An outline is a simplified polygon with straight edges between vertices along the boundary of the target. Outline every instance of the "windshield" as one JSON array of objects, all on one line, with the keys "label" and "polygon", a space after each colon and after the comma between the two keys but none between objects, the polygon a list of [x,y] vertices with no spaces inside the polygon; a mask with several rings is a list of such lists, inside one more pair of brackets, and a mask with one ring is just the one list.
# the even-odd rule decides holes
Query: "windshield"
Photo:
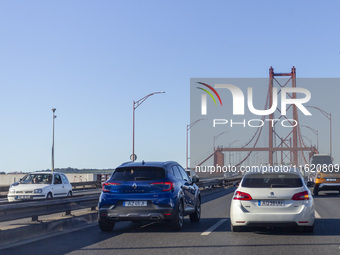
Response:
[{"label": "windshield", "polygon": [[52,182],[52,174],[42,174],[36,173],[38,174],[29,174],[24,177],[20,182],[22,184],[51,184]]},{"label": "windshield", "polygon": [[124,168],[119,168],[115,170],[111,178],[111,180],[124,181],[136,181],[151,180],[155,180],[164,179],[165,177],[165,172],[163,168],[153,167],[128,167]]},{"label": "windshield", "polygon": [[244,177],[242,184],[243,187],[254,188],[277,188],[298,187],[302,187],[303,185],[301,178],[298,175],[294,174],[285,173],[279,174],[270,173],[264,174],[260,173],[258,174],[251,174]]}]

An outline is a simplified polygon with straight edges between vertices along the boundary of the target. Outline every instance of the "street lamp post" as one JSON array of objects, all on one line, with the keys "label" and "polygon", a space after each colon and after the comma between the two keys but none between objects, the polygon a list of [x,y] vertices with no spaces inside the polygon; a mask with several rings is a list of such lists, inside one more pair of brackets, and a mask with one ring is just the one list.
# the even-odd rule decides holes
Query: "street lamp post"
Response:
[{"label": "street lamp post", "polygon": [[52,108],[53,116],[53,127],[52,142],[52,174],[54,171],[54,139],[55,123],[55,119],[57,116],[55,114],[56,108]]},{"label": "street lamp post", "polygon": [[312,139],[309,138],[303,135],[302,136],[302,137],[307,139],[309,141],[311,148],[312,146]]},{"label": "street lamp post", "polygon": [[331,125],[332,127],[331,122],[331,113],[329,113],[317,107],[313,106],[305,106],[308,107],[313,108],[321,112],[330,122],[330,156],[332,156],[332,132]]},{"label": "street lamp post", "polygon": [[215,153],[215,142],[217,138],[221,136],[221,135],[225,133],[229,133],[230,132],[226,131],[224,132],[223,132],[219,134],[218,135],[213,137],[213,147]]},{"label": "street lamp post", "polygon": [[[241,139],[238,139],[229,144],[229,149],[231,146],[232,145]],[[230,153],[231,153],[229,150],[229,163],[231,167],[231,157]],[[234,158],[234,155],[233,156]]]},{"label": "street lamp post", "polygon": [[318,144],[319,146],[318,137],[318,130],[316,130],[310,127],[311,126],[301,125],[301,127],[305,127],[309,129],[315,134],[316,134],[317,138],[317,151],[318,149]]},{"label": "street lamp post", "polygon": [[133,127],[132,148],[132,154],[130,158],[133,162],[135,161],[137,157],[136,157],[134,148],[135,140],[135,111],[145,100],[151,96],[156,94],[165,93],[165,91],[160,91],[162,92],[157,92],[151,93],[136,101],[133,101]]},{"label": "street lamp post", "polygon": [[189,128],[190,130],[192,126],[193,126],[198,122],[202,120],[206,120],[204,119],[199,119],[195,121],[190,124],[187,125],[186,132],[186,169],[188,169],[188,134]]}]

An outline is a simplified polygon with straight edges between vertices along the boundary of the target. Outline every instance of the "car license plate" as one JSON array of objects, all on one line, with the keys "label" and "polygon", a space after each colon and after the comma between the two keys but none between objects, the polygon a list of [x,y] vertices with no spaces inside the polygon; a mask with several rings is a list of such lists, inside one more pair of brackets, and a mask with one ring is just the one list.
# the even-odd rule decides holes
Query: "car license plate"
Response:
[{"label": "car license plate", "polygon": [[336,181],[338,179],[326,179],[326,181]]},{"label": "car license plate", "polygon": [[258,206],[275,206],[273,207],[278,206],[285,206],[285,205],[284,201],[280,200],[258,200]]},{"label": "car license plate", "polygon": [[147,201],[124,201],[123,206],[147,206]]},{"label": "car license plate", "polygon": [[17,199],[30,199],[30,196],[28,195],[20,195],[22,196],[17,196]]}]

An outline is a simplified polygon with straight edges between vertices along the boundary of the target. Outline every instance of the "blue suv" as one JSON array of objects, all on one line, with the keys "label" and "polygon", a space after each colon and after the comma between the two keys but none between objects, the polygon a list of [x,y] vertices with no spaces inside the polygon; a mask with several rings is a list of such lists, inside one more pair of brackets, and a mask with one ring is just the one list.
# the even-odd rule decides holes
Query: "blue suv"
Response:
[{"label": "blue suv", "polygon": [[112,231],[116,221],[168,221],[174,230],[178,231],[182,229],[184,217],[189,214],[191,222],[199,222],[201,214],[201,198],[199,188],[195,183],[199,180],[195,177],[191,179],[184,170],[177,162],[170,161],[166,162],[146,162],[127,162],[115,169],[110,179],[103,184],[102,191],[99,201],[99,226],[102,231]]}]

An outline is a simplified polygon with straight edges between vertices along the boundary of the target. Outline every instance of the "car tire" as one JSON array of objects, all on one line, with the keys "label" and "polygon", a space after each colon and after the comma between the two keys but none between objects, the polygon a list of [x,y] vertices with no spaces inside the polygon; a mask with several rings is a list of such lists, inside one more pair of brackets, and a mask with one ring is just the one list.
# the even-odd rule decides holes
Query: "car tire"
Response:
[{"label": "car tire", "polygon": [[316,196],[318,196],[319,191],[318,188],[315,187],[313,190],[313,194]]},{"label": "car tire", "polygon": [[244,227],[240,226],[233,226],[231,223],[231,232],[243,232],[244,231]]},{"label": "car tire", "polygon": [[104,232],[108,232],[112,231],[115,225],[115,222],[114,221],[104,220],[99,220],[98,223],[100,230]]},{"label": "car tire", "polygon": [[67,195],[67,197],[71,197],[73,195],[72,192],[73,191],[69,191]]},{"label": "car tire", "polygon": [[46,199],[52,199],[53,197],[52,193],[50,192],[49,192],[46,197]]},{"label": "car tire", "polygon": [[190,221],[193,222],[198,222],[200,221],[201,213],[201,198],[199,197],[196,204],[195,208],[195,212],[191,214],[190,215]]},{"label": "car tire", "polygon": [[178,207],[177,208],[175,217],[171,222],[172,227],[173,231],[180,231],[182,229],[184,220],[184,208],[182,200],[181,199],[178,203]]}]

